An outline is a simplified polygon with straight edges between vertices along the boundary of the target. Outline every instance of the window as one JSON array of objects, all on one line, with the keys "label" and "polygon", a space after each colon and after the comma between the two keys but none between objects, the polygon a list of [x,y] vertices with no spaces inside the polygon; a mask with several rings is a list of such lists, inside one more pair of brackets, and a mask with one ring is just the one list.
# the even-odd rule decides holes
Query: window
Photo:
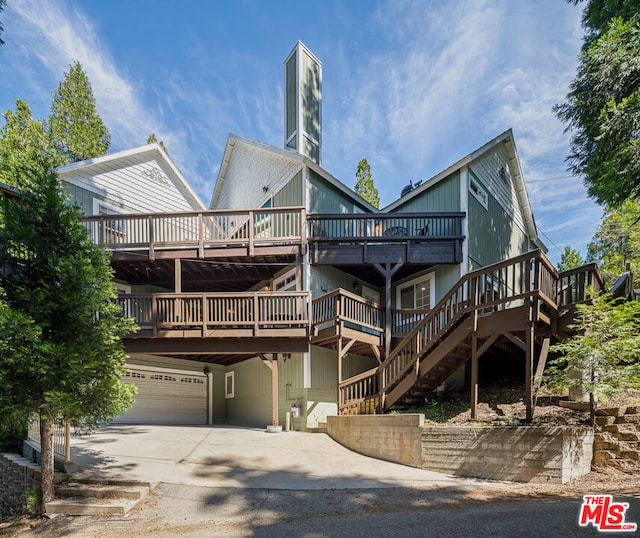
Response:
[{"label": "window", "polygon": [[93,211],[95,215],[104,216],[114,216],[113,218],[104,219],[104,223],[103,238],[106,243],[113,243],[122,242],[125,237],[127,232],[126,221],[115,216],[124,213],[122,209],[107,203],[100,200],[94,199],[93,202]]},{"label": "window", "polygon": [[236,372],[233,371],[225,373],[225,399],[234,398],[235,387],[234,374]]},{"label": "window", "polygon": [[486,191],[481,187],[479,182],[471,170],[469,176],[469,190],[474,197],[478,200],[485,209],[488,209],[488,196]]},{"label": "window", "polygon": [[296,286],[296,269],[294,268],[277,278],[273,282],[273,291],[283,291],[294,290],[295,292]]},{"label": "window", "polygon": [[434,291],[434,283],[435,281],[433,273],[427,275],[398,286],[397,295],[397,303],[400,309],[415,309],[428,310],[433,307]]}]

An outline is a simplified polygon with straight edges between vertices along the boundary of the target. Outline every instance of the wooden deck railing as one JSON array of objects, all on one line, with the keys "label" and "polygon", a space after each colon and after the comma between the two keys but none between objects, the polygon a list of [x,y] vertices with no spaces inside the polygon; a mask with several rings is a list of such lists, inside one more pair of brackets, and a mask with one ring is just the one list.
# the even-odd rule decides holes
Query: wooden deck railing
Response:
[{"label": "wooden deck railing", "polygon": [[387,392],[416,367],[416,361],[437,344],[438,338],[455,325],[465,314],[475,311],[482,313],[504,310],[524,305],[527,300],[538,310],[557,310],[557,287],[558,275],[551,263],[541,251],[537,250],[518,257],[471,272],[464,276],[437,305],[424,316],[381,364],[378,368],[344,381],[339,388],[348,394],[351,385],[360,385],[374,386],[374,377],[379,376],[378,386],[381,394]]},{"label": "wooden deck railing", "polygon": [[311,297],[310,292],[242,292],[240,293],[215,293],[149,294],[121,295],[117,299],[125,316],[134,318],[141,330],[141,335],[146,335],[150,331],[156,336],[159,330],[200,330],[203,336],[219,336],[232,335],[240,329],[248,329],[251,335],[258,335],[266,329],[281,329],[283,337],[287,335],[287,330],[296,329],[304,329],[308,335],[310,324],[310,313]]},{"label": "wooden deck railing", "polygon": [[592,263],[560,273],[557,285],[560,308],[566,308],[582,302],[588,301],[592,297],[591,293],[598,295],[607,289],[602,275],[596,264]]},{"label": "wooden deck railing", "polygon": [[277,208],[188,212],[180,213],[129,214],[102,215],[85,217],[84,222],[90,236],[94,242],[104,245],[113,250],[148,249],[152,251],[158,249],[181,248],[194,247],[200,250],[232,246],[246,246],[251,249],[258,245],[283,244],[297,244],[305,241],[305,210],[301,207]]},{"label": "wooden deck railing", "polygon": [[346,290],[339,288],[314,300],[312,304],[312,320],[314,327],[321,329],[335,323],[346,323],[356,328],[368,330],[380,334],[384,333],[384,309],[377,304],[367,300]]},{"label": "wooden deck railing", "polygon": [[341,414],[346,408],[357,407],[367,400],[373,399],[379,397],[379,384],[378,368],[374,368],[351,378],[349,380],[339,384],[339,409]]},{"label": "wooden deck railing", "polygon": [[373,240],[377,242],[395,242],[409,240],[419,241],[451,239],[457,239],[462,237],[462,224],[465,214],[458,212],[448,212],[444,213],[399,213],[391,214],[379,213],[371,214],[367,213],[347,214],[320,214],[306,215],[310,224],[309,235],[309,242],[333,242],[337,240],[343,243]]}]

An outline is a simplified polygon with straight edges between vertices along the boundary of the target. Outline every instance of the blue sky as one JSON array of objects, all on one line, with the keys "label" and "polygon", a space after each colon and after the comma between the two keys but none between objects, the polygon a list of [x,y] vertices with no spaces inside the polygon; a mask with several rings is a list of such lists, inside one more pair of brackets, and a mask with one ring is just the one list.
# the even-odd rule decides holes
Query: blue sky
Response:
[{"label": "blue sky", "polygon": [[299,39],[323,62],[323,167],[351,187],[359,159],[367,157],[384,206],[397,198],[404,184],[431,177],[508,128],[513,128],[536,221],[554,263],[567,243],[583,252],[601,218],[601,209],[588,199],[581,181],[565,171],[569,138],[551,108],[563,100],[575,70],[583,32],[580,23],[581,8],[559,0],[417,0],[345,0],[307,1],[243,0],[231,2],[197,0],[90,0],[84,1],[10,0],[2,15],[4,47],[0,48],[0,110],[14,109],[17,97],[28,101],[36,118],[47,116],[52,94],[72,61],[79,60],[89,76],[100,113],[112,136],[111,152],[144,144],[151,131],[166,143],[173,160],[207,205],[229,132],[278,146],[283,146],[283,60]]}]

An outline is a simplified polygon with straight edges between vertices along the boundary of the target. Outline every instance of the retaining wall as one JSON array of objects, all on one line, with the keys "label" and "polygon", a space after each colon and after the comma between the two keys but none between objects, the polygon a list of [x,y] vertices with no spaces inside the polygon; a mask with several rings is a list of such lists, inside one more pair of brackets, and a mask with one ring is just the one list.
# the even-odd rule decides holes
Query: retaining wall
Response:
[{"label": "retaining wall", "polygon": [[587,427],[534,426],[505,427],[493,426],[424,426],[424,416],[420,414],[407,415],[361,415],[328,417],[327,430],[330,436],[348,448],[366,455],[415,467],[462,476],[526,482],[564,483],[576,477],[590,472],[593,453],[594,430]]},{"label": "retaining wall", "polygon": [[4,453],[0,455],[0,515],[4,517],[25,512],[27,508],[27,491],[34,489],[40,489],[41,485],[41,479],[40,466],[18,455]]}]

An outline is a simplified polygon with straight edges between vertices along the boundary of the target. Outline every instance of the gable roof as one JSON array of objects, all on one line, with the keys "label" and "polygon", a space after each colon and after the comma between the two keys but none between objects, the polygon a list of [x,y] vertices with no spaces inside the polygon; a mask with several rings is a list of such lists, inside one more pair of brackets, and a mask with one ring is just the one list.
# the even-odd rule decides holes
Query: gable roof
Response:
[{"label": "gable roof", "polygon": [[120,160],[126,162],[130,158],[148,155],[162,162],[170,173],[171,179],[175,186],[194,209],[205,209],[204,205],[198,196],[166,153],[157,143],[151,143],[146,145],[128,149],[89,159],[69,164],[58,168],[57,171],[59,176],[66,181],[79,187],[85,188],[85,186],[74,181],[74,178],[68,173],[80,170],[90,171],[92,167],[98,168],[106,164],[112,164]]},{"label": "gable roof", "polygon": [[381,209],[382,212],[391,212],[412,199],[418,196],[455,172],[461,169],[500,144],[504,144],[509,162],[509,168],[514,185],[518,202],[521,209],[527,233],[531,241],[545,250],[546,246],[539,238],[519,159],[512,129],[508,129],[493,139],[431,178],[423,182],[409,193],[399,198],[387,206]]},{"label": "gable roof", "polygon": [[351,198],[357,203],[371,212],[378,212],[379,210],[363,199],[352,190],[319,165],[309,158],[301,154],[294,150],[278,147],[246,138],[230,133],[228,137],[222,160],[210,202],[209,207],[211,209],[216,207],[225,182],[228,168],[233,156],[234,150],[239,143],[290,159],[306,166],[315,172],[332,186]]}]

